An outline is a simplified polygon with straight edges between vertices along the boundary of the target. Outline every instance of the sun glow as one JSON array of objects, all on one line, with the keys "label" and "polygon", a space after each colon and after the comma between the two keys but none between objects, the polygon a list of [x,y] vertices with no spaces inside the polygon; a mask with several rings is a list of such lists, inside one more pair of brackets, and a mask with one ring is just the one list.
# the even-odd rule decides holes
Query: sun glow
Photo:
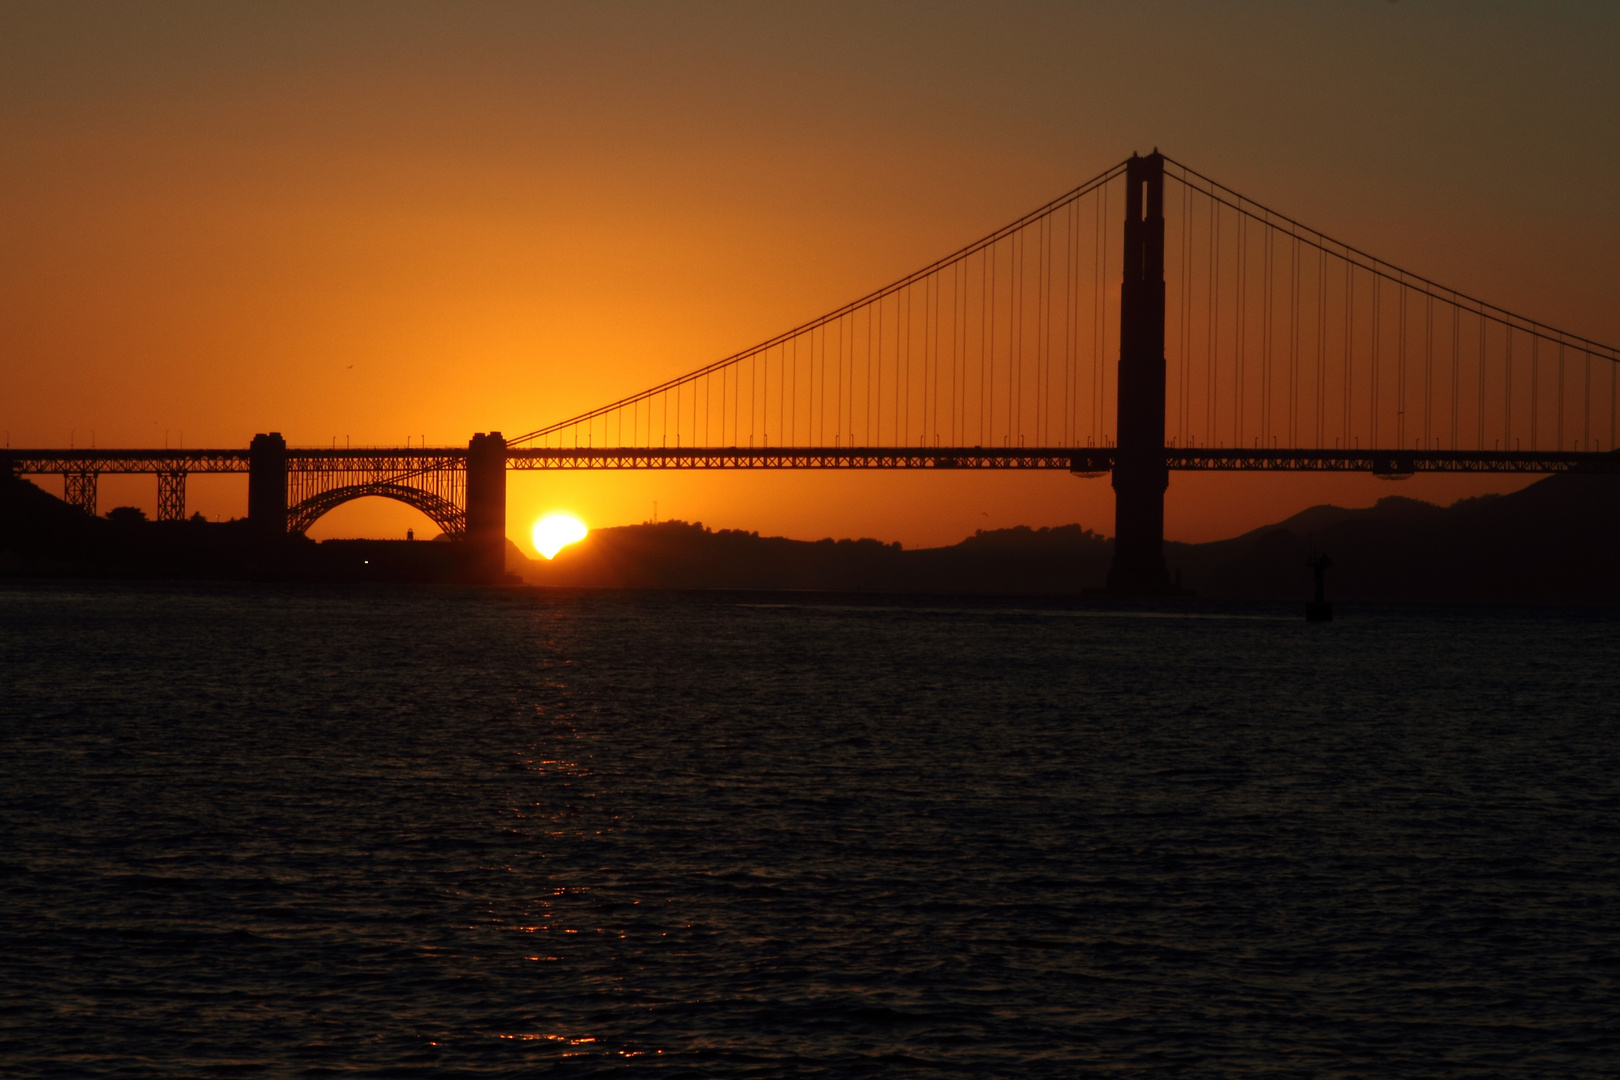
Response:
[{"label": "sun glow", "polygon": [[532,539],[535,549],[547,559],[552,559],[563,547],[582,540],[588,533],[586,525],[578,518],[566,513],[553,513],[542,518],[533,526]]}]

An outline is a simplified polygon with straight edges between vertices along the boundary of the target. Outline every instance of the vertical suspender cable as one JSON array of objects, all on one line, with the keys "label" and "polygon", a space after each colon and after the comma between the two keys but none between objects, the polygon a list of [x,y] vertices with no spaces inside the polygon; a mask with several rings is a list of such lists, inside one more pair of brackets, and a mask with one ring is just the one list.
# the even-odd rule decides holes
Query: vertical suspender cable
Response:
[{"label": "vertical suspender cable", "polygon": [[1558,423],[1557,430],[1558,444],[1553,449],[1563,453],[1563,337],[1561,333],[1558,337]]},{"label": "vertical suspender cable", "polygon": [[1433,375],[1433,295],[1425,292],[1425,379],[1424,402],[1423,448],[1429,450],[1432,445]]},{"label": "vertical suspender cable", "polygon": [[956,322],[961,328],[961,338],[952,337],[951,348],[958,351],[961,358],[956,360],[957,368],[956,384],[957,410],[961,415],[961,422],[957,428],[956,445],[964,445],[967,441],[967,295],[969,288],[967,277],[967,262],[965,258],[958,273],[961,284],[957,290],[962,299],[957,302]]},{"label": "vertical suspender cable", "polygon": [[1583,429],[1581,449],[1586,452],[1591,450],[1590,420],[1591,412],[1591,355],[1589,350],[1583,349],[1584,372],[1583,379]]},{"label": "vertical suspender cable", "polygon": [[1207,318],[1208,346],[1206,358],[1206,377],[1204,441],[1206,447],[1217,447],[1220,442],[1218,435],[1220,419],[1219,388],[1221,384],[1220,363],[1220,317],[1222,313],[1221,295],[1223,268],[1221,252],[1223,240],[1222,204],[1211,191],[1209,200],[1210,212],[1209,278],[1207,289]]},{"label": "vertical suspender cable", "polygon": [[[1107,375],[1109,370],[1107,328],[1110,311],[1116,306],[1106,304],[1106,283],[1109,272],[1109,252],[1108,241],[1111,224],[1107,203],[1107,190],[1105,186],[1103,208],[1103,257],[1102,268],[1104,276],[1102,283],[1104,302],[1101,315],[1101,361],[1098,366],[1098,396],[1097,400],[1098,420],[1098,445],[1107,445],[1114,441],[1108,437],[1108,416],[1106,407],[1107,393]],[[1116,329],[1116,336],[1122,335],[1122,329]]]},{"label": "vertical suspender cable", "polygon": [[1293,235],[1290,256],[1290,342],[1289,391],[1289,447],[1298,447],[1298,401],[1299,389],[1298,382],[1300,323],[1300,291],[1301,287],[1300,244],[1298,237]]},{"label": "vertical suspender cable", "polygon": [[906,444],[909,425],[910,353],[912,299],[913,289],[909,285],[896,295],[896,385],[894,439],[895,445],[902,446]]},{"label": "vertical suspender cable", "polygon": [[1088,443],[1094,446],[1098,444],[1101,409],[1100,401],[1104,343],[1103,330],[1107,215],[1106,217],[1107,187],[1105,183],[1098,197],[1096,223],[1094,234],[1095,272],[1094,276],[1092,333],[1093,341],[1089,408],[1090,432]]},{"label": "vertical suspender cable", "polygon": [[1539,349],[1541,338],[1538,327],[1533,323],[1530,328],[1532,349],[1531,366],[1530,410],[1530,424],[1531,450],[1535,451],[1538,447],[1539,401]]},{"label": "vertical suspender cable", "polygon": [[[930,422],[932,395],[937,396],[938,387],[935,375],[934,338],[935,320],[935,275],[930,275],[924,284],[925,317],[924,322],[924,387],[920,439],[925,444],[931,432]],[[937,429],[937,409],[935,409],[936,418],[933,427]]]},{"label": "vertical suspender cable", "polygon": [[[810,446],[823,445],[819,437],[820,433],[816,423],[817,413],[817,389],[821,358],[818,354],[816,346],[816,327],[812,326],[808,332],[807,383],[808,381],[806,436],[805,445]],[[822,331],[824,344],[825,331],[823,326]],[[824,379],[821,383],[824,393]]]},{"label": "vertical suspender cable", "polygon": [[1079,321],[1080,243],[1081,223],[1078,202],[1071,204],[1069,306],[1070,343],[1068,350],[1068,373],[1066,385],[1067,410],[1066,445],[1078,446],[1078,429],[1080,349],[1078,339]]},{"label": "vertical suspender cable", "polygon": [[1050,348],[1052,219],[1049,215],[1042,219],[1042,259],[1040,269],[1040,286],[1037,335],[1039,349],[1036,385],[1035,441],[1038,446],[1048,445],[1050,426],[1048,411],[1050,403]]},{"label": "vertical suspender cable", "polygon": [[1183,181],[1181,188],[1181,292],[1181,415],[1176,426],[1176,445],[1186,446],[1192,424],[1192,278],[1192,239],[1192,186]]},{"label": "vertical suspender cable", "polygon": [[1077,243],[1076,228],[1078,221],[1077,204],[1072,202],[1066,207],[1064,265],[1064,327],[1065,333],[1064,356],[1063,427],[1062,446],[1071,446],[1074,396],[1073,378],[1075,324],[1075,263],[1077,256]]},{"label": "vertical suspender cable", "polygon": [[1476,396],[1478,413],[1477,422],[1477,449],[1481,451],[1485,450],[1484,440],[1485,428],[1486,365],[1487,349],[1487,326],[1485,313],[1481,309],[1480,314],[1478,341],[1478,375]]},{"label": "vertical suspender cable", "polygon": [[1211,195],[1212,236],[1211,257],[1210,350],[1208,360],[1209,366],[1206,441],[1212,447],[1218,443],[1216,432],[1218,420],[1218,372],[1220,293],[1220,282],[1221,202]]},{"label": "vertical suspender cable", "polygon": [[1261,394],[1260,440],[1269,450],[1271,443],[1271,430],[1273,406],[1273,383],[1272,358],[1273,351],[1274,265],[1274,231],[1267,222],[1262,222],[1263,249],[1262,253],[1263,281],[1262,311],[1263,331],[1261,365],[1262,369]]},{"label": "vertical suspender cable", "polygon": [[1354,274],[1355,264],[1346,254],[1345,259],[1346,285],[1346,316],[1344,366],[1344,384],[1342,401],[1343,419],[1343,449],[1350,450],[1352,441],[1353,362],[1354,296]]},{"label": "vertical suspender cable", "polygon": [[1320,450],[1327,447],[1327,372],[1327,250],[1317,247],[1317,374],[1314,440]]},{"label": "vertical suspender cable", "polygon": [[1370,381],[1370,449],[1378,447],[1378,434],[1381,344],[1381,307],[1382,279],[1378,276],[1376,262],[1373,267],[1372,284],[1372,323]]},{"label": "vertical suspender cable", "polygon": [[857,342],[859,310],[851,310],[841,321],[839,336],[839,415],[835,443],[852,448],[855,444],[856,416],[857,358]]},{"label": "vertical suspender cable", "polygon": [[865,376],[861,383],[862,413],[862,436],[861,445],[868,447],[873,446],[871,420],[872,416],[873,372],[872,354],[874,329],[879,311],[878,303],[866,305],[867,327],[868,332],[865,353]]},{"label": "vertical suspender cable", "polygon": [[1181,324],[1179,360],[1177,446],[1187,446],[1187,431],[1189,420],[1190,369],[1192,258],[1191,252],[1192,234],[1190,221],[1192,202],[1191,187],[1184,182],[1182,186],[1181,215],[1182,244],[1178,310]]},{"label": "vertical suspender cable", "polygon": [[1240,448],[1243,443],[1242,420],[1244,392],[1244,353],[1246,345],[1247,271],[1247,221],[1239,204],[1237,220],[1238,235],[1237,239],[1236,340],[1234,378],[1234,448]]},{"label": "vertical suspender cable", "polygon": [[960,291],[961,263],[952,265],[949,358],[950,380],[950,391],[948,401],[949,415],[945,425],[948,434],[942,436],[949,440],[950,445],[962,445],[957,433],[957,419],[961,409],[963,390],[958,372],[958,364],[960,309],[959,295]]},{"label": "vertical suspender cable", "polygon": [[1043,266],[1042,300],[1044,311],[1041,330],[1043,374],[1039,390],[1037,421],[1037,441],[1043,446],[1052,444],[1050,409],[1053,397],[1051,382],[1051,325],[1052,310],[1051,293],[1053,288],[1052,265],[1053,233],[1054,218],[1049,214],[1043,221],[1045,229],[1045,256]]},{"label": "vertical suspender cable", "polygon": [[1007,442],[1009,446],[1016,446],[1016,436],[1021,434],[1022,407],[1021,394],[1021,377],[1023,366],[1022,346],[1023,306],[1023,287],[1025,254],[1024,231],[1020,230],[1012,236],[1010,247],[1009,302],[1009,324],[1008,411]]},{"label": "vertical suspender cable", "polygon": [[1456,307],[1456,295],[1452,295],[1452,449],[1456,451],[1456,398],[1460,389],[1456,375],[1461,365],[1460,361],[1463,356],[1463,309]]},{"label": "vertical suspender cable", "polygon": [[1408,337],[1407,303],[1409,291],[1403,281],[1397,281],[1398,307],[1397,391],[1396,400],[1397,411],[1396,440],[1396,448],[1404,448],[1407,395],[1407,384],[1406,380],[1407,368],[1406,360]]},{"label": "vertical suspender cable", "polygon": [[1026,250],[1026,234],[1022,229],[1013,234],[1010,245],[1009,302],[1009,322],[1008,411],[1007,442],[1010,447],[1016,445],[1016,435],[1021,433],[1022,409],[1021,397],[1023,361],[1023,293]]},{"label": "vertical suspender cable", "polygon": [[1510,320],[1504,320],[1505,336],[1505,412],[1503,443],[1502,449],[1507,450],[1513,449],[1511,433],[1512,425],[1512,337],[1513,329]]},{"label": "vertical suspender cable", "polygon": [[983,376],[985,388],[980,406],[983,414],[979,425],[986,428],[984,445],[995,445],[995,429],[987,425],[995,423],[996,331],[996,248],[997,244],[991,244],[986,254],[989,278],[987,298],[985,302],[985,347],[990,350],[983,360]]}]

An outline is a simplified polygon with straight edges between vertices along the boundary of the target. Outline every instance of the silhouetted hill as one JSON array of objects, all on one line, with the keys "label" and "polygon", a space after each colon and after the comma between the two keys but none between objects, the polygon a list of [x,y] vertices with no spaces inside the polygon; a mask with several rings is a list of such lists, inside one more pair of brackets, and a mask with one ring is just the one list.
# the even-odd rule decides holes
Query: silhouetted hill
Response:
[{"label": "silhouetted hill", "polygon": [[[1167,543],[1168,563],[1201,598],[1303,599],[1312,585],[1305,559],[1312,548],[1332,558],[1328,596],[1343,600],[1620,603],[1620,476],[1554,475],[1512,495],[1466,499],[1448,508],[1400,496],[1386,497],[1368,509],[1319,506],[1235,538],[1206,544]],[[1044,529],[1018,528],[981,532],[949,547],[909,550],[871,540],[799,541],[678,522],[600,529],[550,562],[514,562],[511,568],[536,585],[1026,594],[1075,594],[1104,584],[1113,542],[1076,525]]]},{"label": "silhouetted hill", "polygon": [[595,530],[581,543],[562,550],[555,560],[514,567],[531,583],[565,586],[774,589],[899,592],[983,592],[1006,593],[1077,592],[1100,581],[1111,559],[1111,542],[1076,525],[1034,531],[1026,527],[979,534],[951,547],[908,551],[873,539],[800,541],[733,530],[710,531],[700,524],[674,521]]},{"label": "silhouetted hill", "polygon": [[264,537],[245,521],[209,522],[198,519],[172,522],[146,522],[139,513],[114,514],[122,520],[90,517],[27,481],[0,474],[0,575],[42,577],[316,581],[453,581],[466,577],[459,545],[363,540],[318,543],[301,536]]},{"label": "silhouetted hill", "polygon": [[1370,509],[1350,510],[1327,506],[1312,508],[1281,523],[1230,540],[1201,545],[1167,544],[1167,558],[1184,568],[1185,581],[1206,597],[1291,598],[1303,596],[1310,576],[1302,567],[1311,548],[1327,553],[1334,563],[1328,575],[1330,596],[1353,600],[1607,603],[1620,601],[1620,476],[1558,474],[1507,496],[1465,499],[1448,508],[1399,497],[1387,497]]},{"label": "silhouetted hill", "polygon": [[[1566,474],[1549,477],[1511,495],[1464,500],[1448,508],[1394,495],[1362,510],[1322,505],[1235,538],[1206,544],[1167,543],[1167,561],[1201,598],[1302,600],[1311,590],[1306,558],[1311,549],[1330,555],[1329,597],[1342,600],[1620,603],[1620,477]],[[871,539],[799,541],[679,522],[599,529],[549,563],[524,559],[509,543],[508,567],[532,583],[559,586],[1072,595],[1104,584],[1113,542],[1078,525],[984,531],[948,547],[908,550]],[[241,522],[155,522],[94,520],[24,480],[0,475],[0,575],[372,581],[453,581],[463,577],[458,545],[396,541],[310,541],[301,537],[264,538]]]}]

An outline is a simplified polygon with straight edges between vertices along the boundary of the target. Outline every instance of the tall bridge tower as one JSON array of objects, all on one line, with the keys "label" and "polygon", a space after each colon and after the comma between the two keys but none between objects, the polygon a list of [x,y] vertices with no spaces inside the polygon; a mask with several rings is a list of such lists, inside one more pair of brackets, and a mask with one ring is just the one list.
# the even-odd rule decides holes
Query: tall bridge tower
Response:
[{"label": "tall bridge tower", "polygon": [[1120,315],[1117,409],[1117,455],[1111,479],[1116,494],[1115,551],[1107,582],[1108,592],[1121,595],[1160,595],[1172,590],[1163,552],[1163,505],[1169,479],[1164,438],[1166,405],[1164,221],[1164,158],[1156,151],[1146,157],[1133,156],[1126,166],[1126,211]]}]

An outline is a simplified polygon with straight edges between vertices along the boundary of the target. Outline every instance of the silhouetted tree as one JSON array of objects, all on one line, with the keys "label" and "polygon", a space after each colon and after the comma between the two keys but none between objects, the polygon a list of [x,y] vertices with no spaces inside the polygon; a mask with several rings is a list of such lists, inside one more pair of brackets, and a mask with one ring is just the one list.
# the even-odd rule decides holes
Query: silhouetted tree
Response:
[{"label": "silhouetted tree", "polygon": [[137,507],[129,506],[120,506],[109,510],[105,515],[107,519],[116,525],[124,526],[138,524],[147,521],[144,511]]}]

